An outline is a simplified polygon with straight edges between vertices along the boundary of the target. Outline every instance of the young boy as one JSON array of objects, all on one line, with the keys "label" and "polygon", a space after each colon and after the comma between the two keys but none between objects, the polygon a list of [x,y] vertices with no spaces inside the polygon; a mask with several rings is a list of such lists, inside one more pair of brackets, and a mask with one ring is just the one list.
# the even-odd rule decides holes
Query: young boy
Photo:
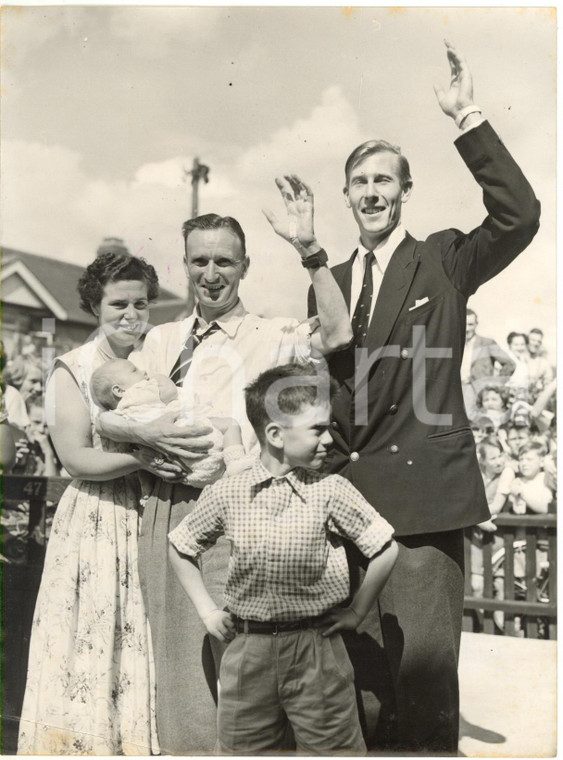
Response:
[{"label": "young boy", "polygon": [[550,504],[553,499],[553,491],[548,487],[543,461],[547,453],[545,447],[540,443],[532,441],[520,447],[518,458],[519,462],[519,475],[512,481],[511,490],[512,511],[517,514],[534,513],[547,513]]},{"label": "young boy", "polygon": [[[357,710],[353,670],[339,631],[356,629],[375,602],[393,567],[399,549],[392,539],[393,529],[347,480],[337,475],[325,477],[320,473],[330,445],[330,400],[319,398],[312,366],[290,364],[262,373],[246,390],[246,412],[261,444],[261,456],[252,469],[204,489],[195,510],[169,535],[171,560],[180,580],[210,634],[229,643],[221,663],[218,714],[218,750],[223,753],[255,753],[280,750],[288,721],[293,729],[298,752],[308,754],[365,753]],[[218,609],[206,590],[195,560],[224,533],[232,545],[225,596],[228,609]],[[349,606],[341,606],[349,596],[349,578],[345,549],[339,537],[350,539],[370,561],[363,583]]]}]

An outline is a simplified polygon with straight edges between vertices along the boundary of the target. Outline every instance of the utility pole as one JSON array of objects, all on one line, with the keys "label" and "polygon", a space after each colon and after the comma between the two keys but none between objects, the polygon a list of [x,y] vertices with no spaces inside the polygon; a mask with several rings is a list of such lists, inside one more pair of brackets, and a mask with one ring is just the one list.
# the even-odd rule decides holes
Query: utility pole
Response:
[{"label": "utility pole", "polygon": [[191,176],[192,192],[192,211],[191,218],[197,217],[198,215],[199,198],[198,197],[199,183],[202,179],[205,183],[209,183],[209,167],[200,163],[198,157],[195,157],[193,163],[192,169],[188,170],[184,169],[184,176]]}]

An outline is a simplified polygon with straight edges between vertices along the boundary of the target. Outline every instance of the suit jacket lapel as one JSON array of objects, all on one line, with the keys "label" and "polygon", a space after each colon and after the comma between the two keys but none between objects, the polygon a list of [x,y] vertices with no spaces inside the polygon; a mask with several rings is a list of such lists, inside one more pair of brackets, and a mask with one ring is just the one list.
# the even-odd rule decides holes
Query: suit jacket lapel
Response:
[{"label": "suit jacket lapel", "polygon": [[[353,393],[354,383],[354,372],[355,368],[354,357],[354,350],[349,348],[335,355],[335,359],[331,370],[336,379],[347,386],[349,391]],[[342,292],[349,312],[351,311],[352,265],[357,252],[357,248],[348,261],[336,266],[332,271],[334,277]]]},{"label": "suit jacket lapel", "polygon": [[366,341],[366,347],[371,350],[384,345],[387,341],[409,291],[415,273],[418,267],[419,259],[416,253],[416,241],[407,233],[406,237],[400,244],[392,255],[383,278],[368,330]]},{"label": "suit jacket lapel", "polygon": [[351,296],[352,274],[352,265],[357,252],[357,248],[349,260],[339,269],[333,271],[336,280],[339,285],[344,297],[349,313],[351,312]]}]

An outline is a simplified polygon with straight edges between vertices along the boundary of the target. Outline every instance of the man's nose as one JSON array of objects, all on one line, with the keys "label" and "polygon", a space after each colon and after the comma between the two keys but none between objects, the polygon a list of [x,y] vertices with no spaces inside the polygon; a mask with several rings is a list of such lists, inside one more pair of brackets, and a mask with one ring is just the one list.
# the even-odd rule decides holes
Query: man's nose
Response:
[{"label": "man's nose", "polygon": [[207,281],[211,282],[216,279],[217,275],[217,269],[215,263],[212,261],[210,261],[207,266],[205,270],[205,277]]},{"label": "man's nose", "polygon": [[376,184],[372,181],[368,180],[365,190],[365,195],[370,198],[378,198],[378,189]]}]

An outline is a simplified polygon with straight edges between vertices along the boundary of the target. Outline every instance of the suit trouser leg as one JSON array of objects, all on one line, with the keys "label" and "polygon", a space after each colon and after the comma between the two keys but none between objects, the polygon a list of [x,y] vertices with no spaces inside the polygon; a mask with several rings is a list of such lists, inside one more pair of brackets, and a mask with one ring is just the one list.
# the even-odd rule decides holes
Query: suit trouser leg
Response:
[{"label": "suit trouser leg", "polygon": [[450,532],[398,538],[399,554],[396,565],[379,601],[382,634],[392,676],[397,714],[397,739],[399,751],[457,753],[459,726],[459,687],[457,671],[463,612],[464,574],[463,529]]},{"label": "suit trouser leg", "polygon": [[[459,716],[459,692],[457,670],[463,611],[464,575],[463,530],[398,538],[399,554],[396,564],[375,608],[369,613],[358,632],[344,634],[347,649],[355,670],[360,716],[368,751],[451,753],[457,752]],[[357,555],[349,553],[353,586],[357,585],[361,576],[356,563]]]},{"label": "suit trouser leg", "polygon": [[145,508],[139,545],[139,569],[144,601],[151,628],[155,662],[157,727],[162,754],[185,755],[213,752],[216,738],[216,708],[212,693],[215,687],[216,673],[209,646],[205,644],[206,631],[196,611],[180,584],[168,559],[168,534],[194,507],[200,492],[190,487],[159,483]]}]

